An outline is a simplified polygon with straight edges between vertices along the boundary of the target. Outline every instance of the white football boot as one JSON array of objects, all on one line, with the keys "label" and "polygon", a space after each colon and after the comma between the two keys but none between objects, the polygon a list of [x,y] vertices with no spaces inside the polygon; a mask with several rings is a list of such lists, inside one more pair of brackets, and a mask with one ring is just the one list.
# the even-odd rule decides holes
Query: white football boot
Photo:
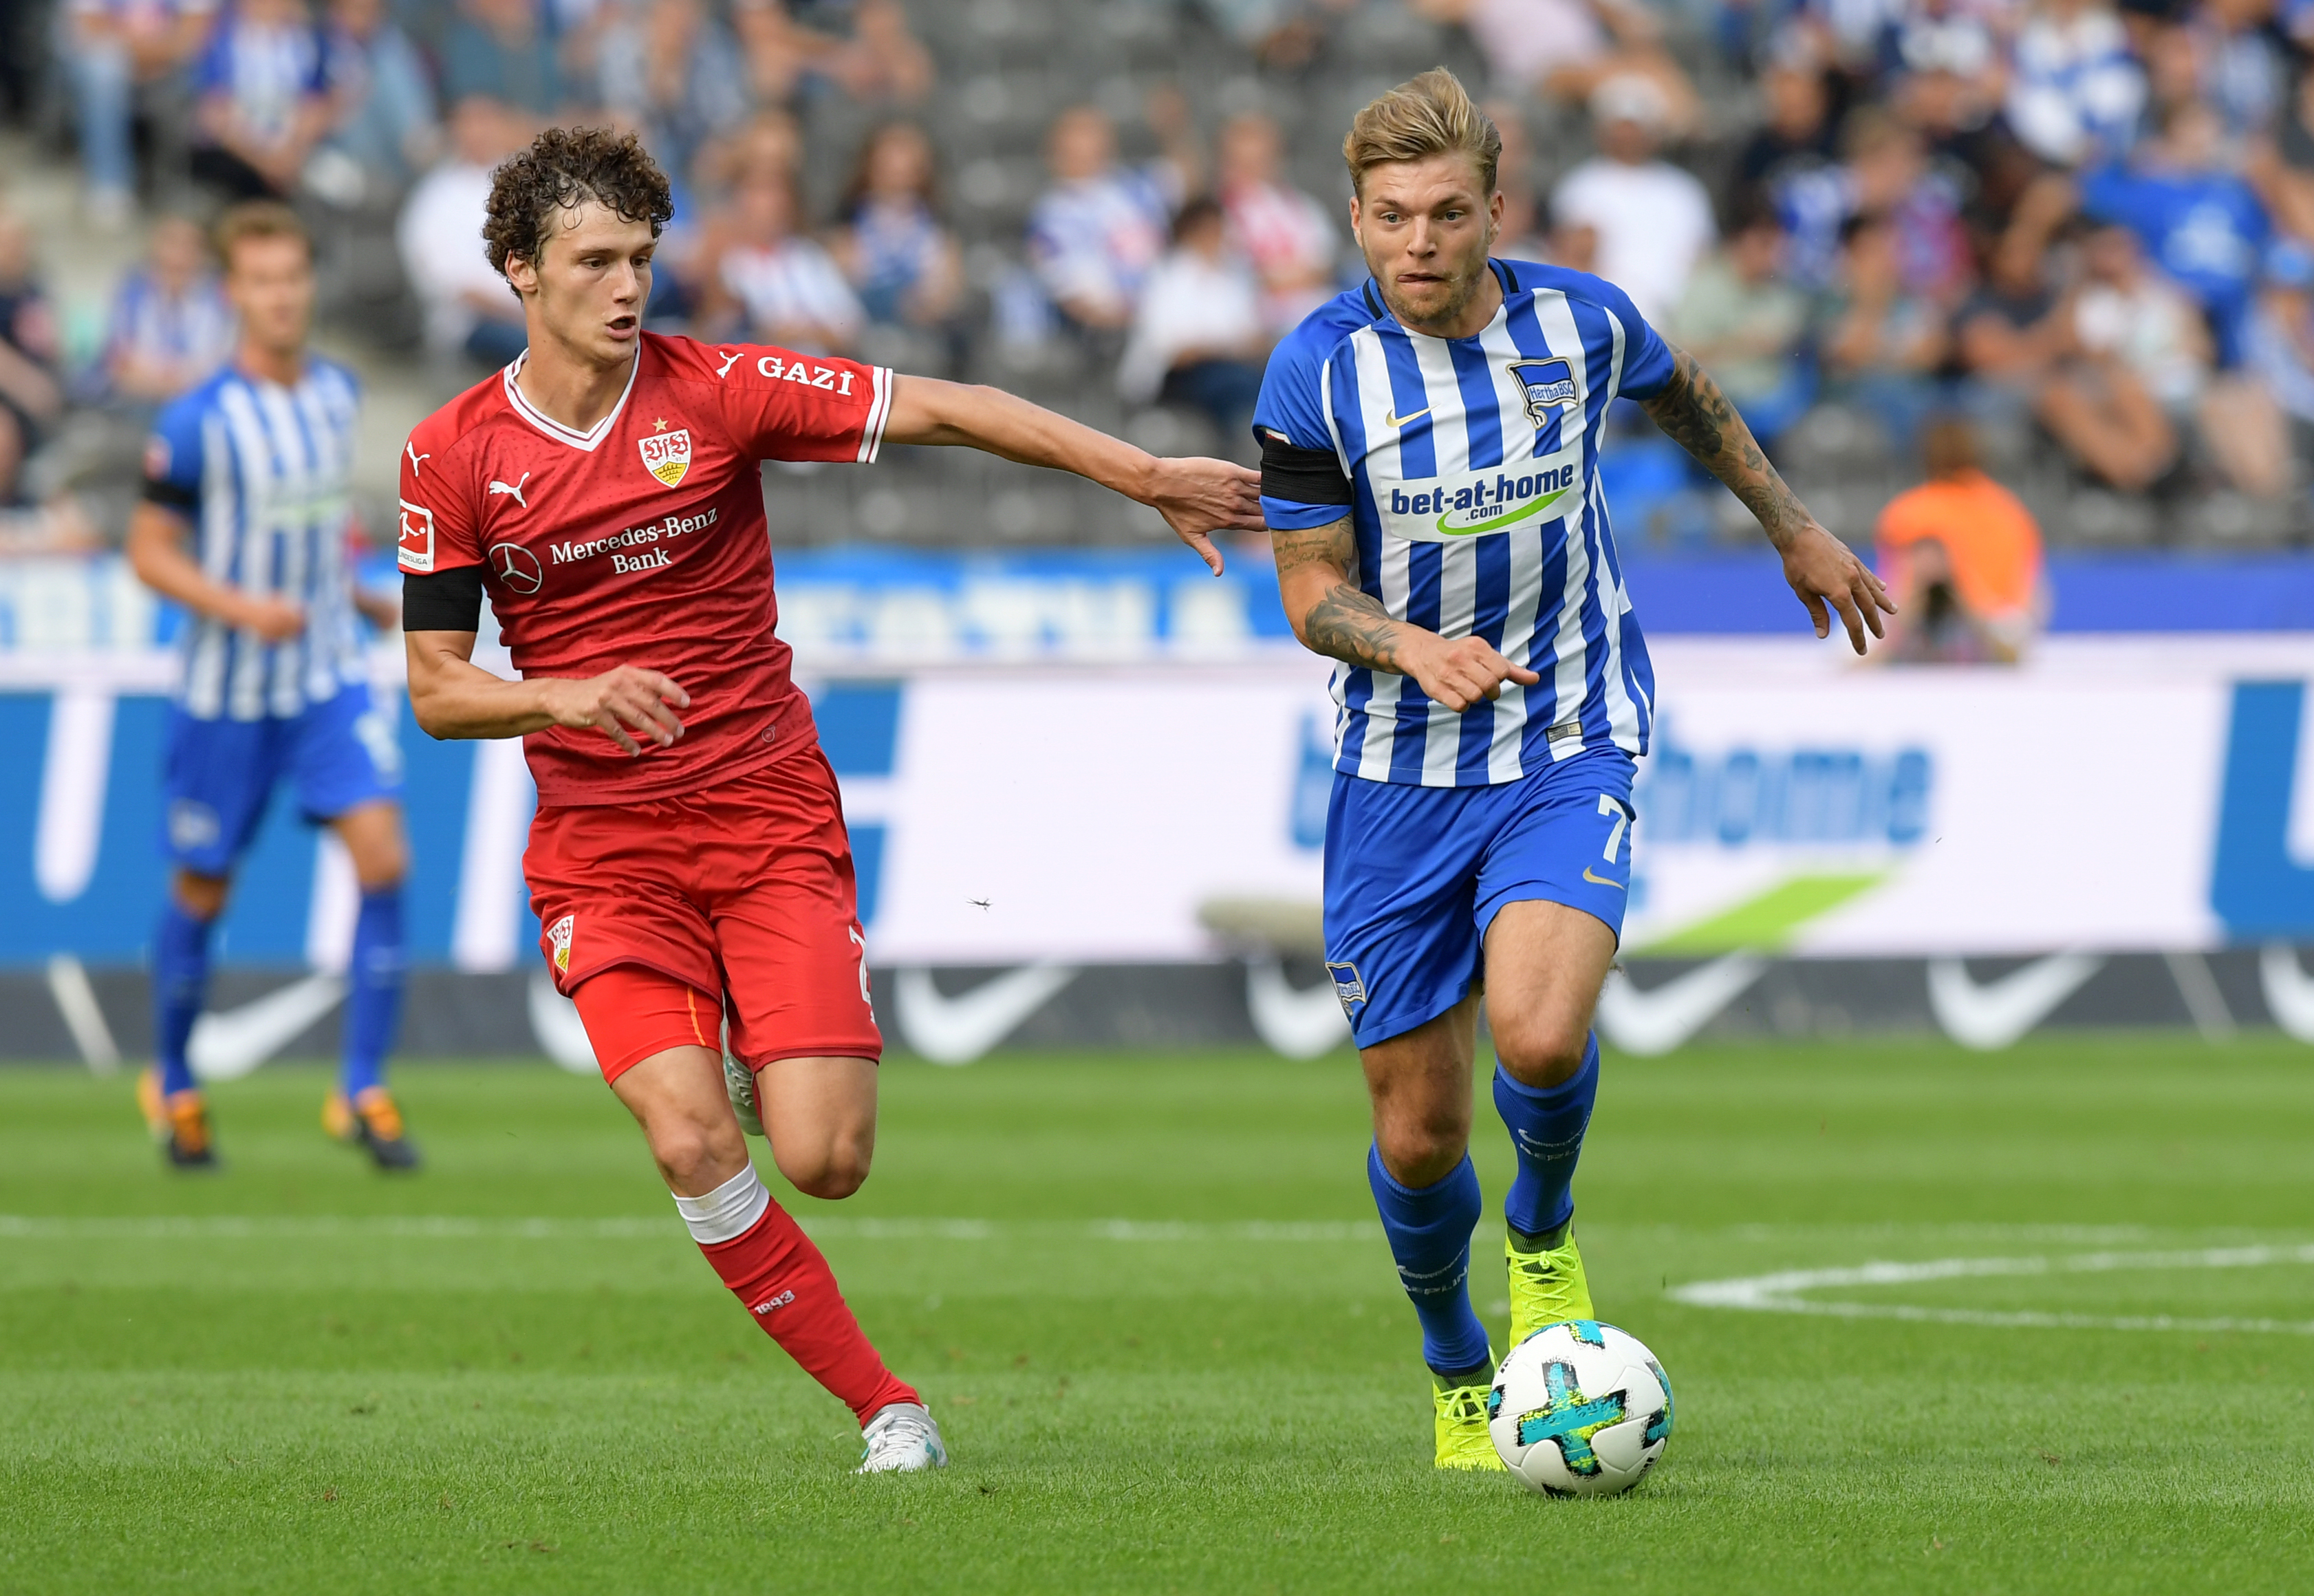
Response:
[{"label": "white football boot", "polygon": [[879,1409],[862,1430],[863,1455],[856,1473],[913,1472],[944,1467],[949,1458],[936,1422],[923,1405],[896,1402]]}]

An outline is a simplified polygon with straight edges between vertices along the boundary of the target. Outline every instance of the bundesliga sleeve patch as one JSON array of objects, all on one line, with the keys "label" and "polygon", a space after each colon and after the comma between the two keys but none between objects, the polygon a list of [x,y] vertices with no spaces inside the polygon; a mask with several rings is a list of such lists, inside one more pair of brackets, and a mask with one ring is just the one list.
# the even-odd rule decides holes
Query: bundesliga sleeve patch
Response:
[{"label": "bundesliga sleeve patch", "polygon": [[418,574],[429,574],[434,571],[436,560],[436,541],[433,512],[428,507],[399,500],[398,563],[402,570]]}]

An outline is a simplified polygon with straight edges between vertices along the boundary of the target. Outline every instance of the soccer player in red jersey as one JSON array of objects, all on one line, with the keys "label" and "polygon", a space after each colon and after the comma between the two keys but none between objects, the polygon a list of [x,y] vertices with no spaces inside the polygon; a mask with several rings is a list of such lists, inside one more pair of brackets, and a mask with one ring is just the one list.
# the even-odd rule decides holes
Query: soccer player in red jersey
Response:
[{"label": "soccer player in red jersey", "polygon": [[[552,128],[495,172],[484,241],[526,313],[528,353],[420,425],[402,458],[400,533],[411,705],[434,737],[524,737],[540,801],[524,866],[554,981],[576,1003],[606,1080],[639,1121],[690,1230],[719,1274],[770,1336],[854,1412],[863,1428],[862,1473],[939,1467],[947,1454],[918,1393],[888,1371],[843,1301],[825,1259],[756,1177],[733,1105],[752,1096],[781,1173],[808,1195],[839,1199],[858,1189],[870,1168],[879,1051],[839,792],[778,636],[760,461],[872,462],[882,444],[960,445],[1079,473],[1153,506],[1218,571],[1212,532],[1261,526],[1256,473],[1218,460],[1162,460],[1004,393],[768,347],[706,344],[641,331],[656,240],[671,214],[667,180],[631,135]],[[485,593],[523,679],[503,680],[471,662]],[[727,1087],[718,1027],[728,1018],[729,1052],[753,1076]]]}]

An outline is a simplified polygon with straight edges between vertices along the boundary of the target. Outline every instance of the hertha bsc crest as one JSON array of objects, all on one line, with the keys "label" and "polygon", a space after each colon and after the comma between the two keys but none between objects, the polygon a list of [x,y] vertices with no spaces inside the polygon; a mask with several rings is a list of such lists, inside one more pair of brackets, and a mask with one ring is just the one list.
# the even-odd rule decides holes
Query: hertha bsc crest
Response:
[{"label": "hertha bsc crest", "polygon": [[547,929],[547,937],[552,951],[552,960],[558,974],[567,975],[569,972],[575,921],[575,914],[565,914]]},{"label": "hertha bsc crest", "polygon": [[1577,402],[1578,395],[1569,360],[1563,358],[1514,361],[1506,368],[1523,388],[1527,413],[1538,429],[1546,426],[1554,414]]},{"label": "hertha bsc crest", "polygon": [[642,436],[638,442],[642,462],[650,473],[668,488],[677,486],[686,474],[692,457],[692,442],[687,428],[680,428],[670,432]]}]

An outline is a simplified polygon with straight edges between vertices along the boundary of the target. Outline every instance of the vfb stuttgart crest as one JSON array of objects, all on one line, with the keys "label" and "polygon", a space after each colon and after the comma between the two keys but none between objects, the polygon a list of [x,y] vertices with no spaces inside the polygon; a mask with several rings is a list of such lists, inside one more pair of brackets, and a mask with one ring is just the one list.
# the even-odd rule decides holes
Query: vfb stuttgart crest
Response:
[{"label": "vfb stuttgart crest", "polygon": [[1514,361],[1506,368],[1523,388],[1526,410],[1538,430],[1547,426],[1552,416],[1578,401],[1577,389],[1568,359],[1563,358]]},{"label": "vfb stuttgart crest", "polygon": [[642,436],[638,442],[643,464],[653,476],[670,488],[678,485],[686,473],[692,458],[692,441],[687,428],[679,428],[669,432]]},{"label": "vfb stuttgart crest", "polygon": [[569,972],[575,922],[575,914],[566,914],[552,924],[546,933],[552,952],[552,960],[558,974],[567,975]]}]

